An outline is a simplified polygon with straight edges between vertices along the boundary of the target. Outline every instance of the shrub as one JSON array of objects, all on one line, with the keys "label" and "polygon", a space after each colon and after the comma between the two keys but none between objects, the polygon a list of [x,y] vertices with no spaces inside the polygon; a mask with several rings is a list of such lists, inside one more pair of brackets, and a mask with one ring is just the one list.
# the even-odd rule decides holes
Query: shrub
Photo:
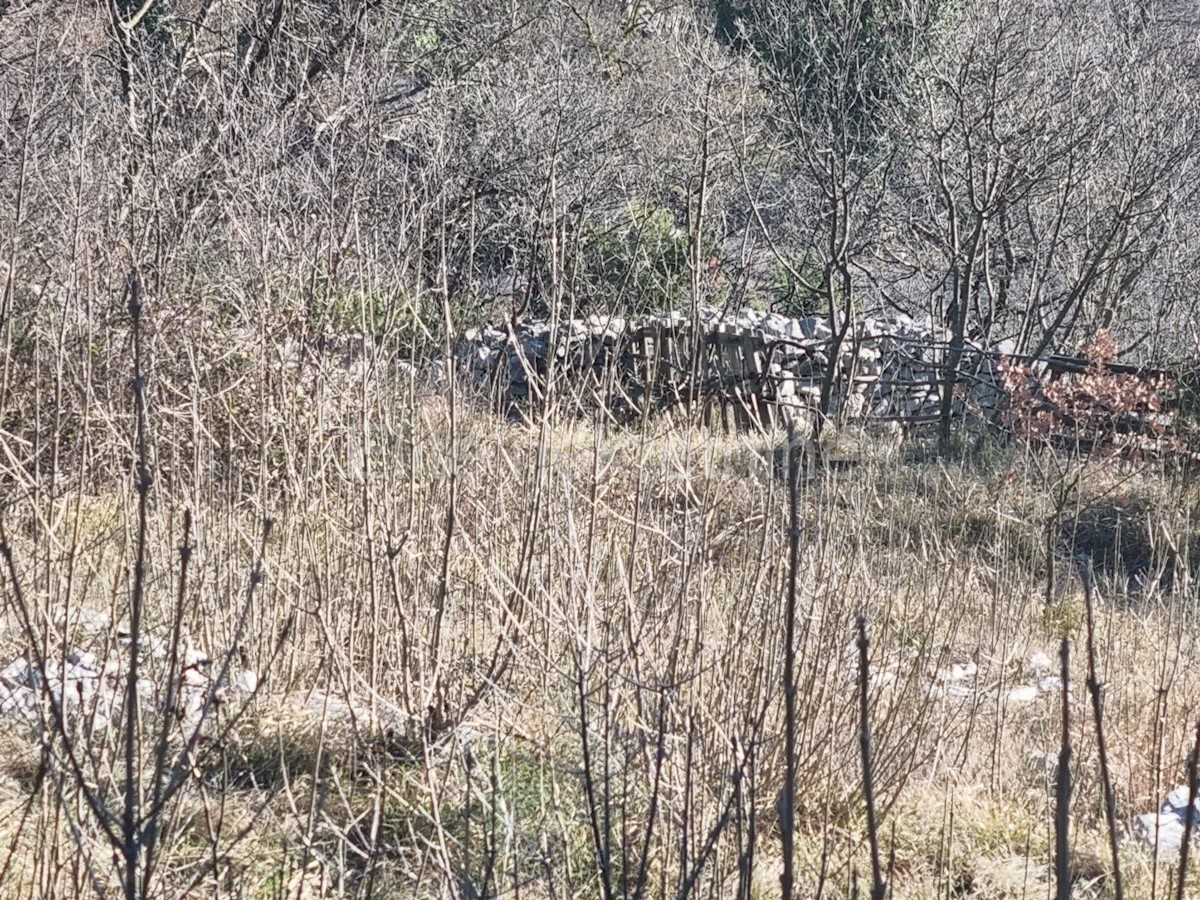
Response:
[{"label": "shrub", "polygon": [[1130,458],[1181,454],[1185,448],[1182,439],[1173,432],[1174,417],[1166,398],[1174,385],[1163,375],[1144,376],[1110,369],[1117,353],[1111,332],[1102,329],[1080,350],[1088,366],[1079,373],[1039,372],[1033,363],[1009,357],[1001,365],[1002,383],[1008,395],[1005,423],[1017,437],[1031,444],[1067,448],[1077,451]]},{"label": "shrub", "polygon": [[[615,290],[617,304],[638,312],[675,308],[685,299],[690,285],[691,235],[687,229],[678,226],[671,211],[665,207],[651,204],[633,204],[629,209],[626,217],[604,229],[596,228],[589,242],[587,266],[593,277],[608,293]],[[705,237],[702,258],[709,259],[715,250],[710,239]],[[603,298],[610,305],[614,297]]]}]

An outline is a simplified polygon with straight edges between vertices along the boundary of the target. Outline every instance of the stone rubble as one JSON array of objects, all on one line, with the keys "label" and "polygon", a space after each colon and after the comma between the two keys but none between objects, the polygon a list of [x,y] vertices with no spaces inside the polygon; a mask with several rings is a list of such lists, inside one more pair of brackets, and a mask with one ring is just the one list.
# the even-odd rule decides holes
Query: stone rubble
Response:
[{"label": "stone rubble", "polygon": [[[122,672],[127,657],[122,647],[107,660],[101,660],[94,652],[73,648],[64,659],[47,660],[42,668],[32,664],[29,654],[18,656],[0,668],[0,727],[22,726],[35,731],[39,726],[48,695],[61,704],[70,730],[86,727],[85,733],[96,733],[119,721],[125,688]],[[195,647],[185,646],[180,654],[176,714],[185,733],[201,725],[205,702],[215,689],[217,704],[237,696],[250,697],[258,688],[259,678],[252,669],[231,666],[227,679],[214,686],[222,662]],[[1177,787],[1168,794],[1157,811],[1133,816],[1129,827],[1134,841],[1164,857],[1177,857],[1182,844],[1189,796],[1187,787]],[[366,707],[354,711],[339,700],[317,692],[304,698],[293,714],[300,720],[306,711],[362,724],[385,725],[399,737],[411,737],[419,725],[389,705],[378,714],[382,722],[374,722]],[[1061,681],[1048,654],[1034,651],[1023,664],[1027,682],[1010,688],[1005,695],[1007,703],[1029,703],[1061,692]],[[980,666],[965,657],[927,674],[926,689],[950,699],[976,696]],[[870,686],[873,691],[897,686],[901,680],[895,667],[871,667]],[[138,691],[146,703],[158,706],[164,701],[157,684],[143,678]],[[166,659],[166,647],[162,641],[146,640],[147,658]],[[857,680],[856,649],[850,647],[844,662],[847,680]],[[1194,829],[1200,833],[1200,798]]]},{"label": "stone rubble", "polygon": [[[1131,823],[1132,836],[1139,844],[1152,851],[1157,850],[1158,855],[1165,858],[1178,857],[1183,843],[1190,790],[1185,786],[1178,786],[1169,793],[1157,811],[1135,816]],[[1200,829],[1200,799],[1198,797],[1193,822],[1193,842]]]},{"label": "stone rubble", "polygon": [[1011,687],[1007,694],[1007,702],[1019,704],[1032,702],[1047,695],[1060,693],[1062,689],[1062,682],[1055,666],[1048,654],[1037,650],[1029,656],[1025,664],[1025,683]]},{"label": "stone rubble", "polygon": [[[129,657],[119,638],[117,649],[104,660],[92,651],[74,648],[63,658],[48,658],[40,667],[32,662],[36,657],[28,652],[11,660],[0,669],[0,728],[7,724],[35,729],[51,717],[51,700],[61,707],[68,729],[83,728],[85,733],[98,733],[120,719],[127,685],[123,674]],[[226,677],[217,684],[223,662],[194,647],[186,646],[179,653],[175,713],[185,732],[204,724],[204,708],[210,697],[218,704],[238,695],[249,696],[258,688],[258,675],[251,669],[231,666]],[[143,643],[146,670],[160,672],[168,657],[164,642],[148,639]],[[139,679],[139,695],[147,709],[160,708],[167,698],[157,682],[147,677]]]},{"label": "stone rubble", "polygon": [[[954,659],[939,668],[928,670],[923,680],[924,689],[929,695],[954,700],[959,700],[987,695],[1008,704],[1017,703],[1028,703],[1053,697],[1061,693],[1061,680],[1050,667],[1048,655],[1035,651],[1025,662],[1023,669],[1024,679],[1022,683],[1006,688],[1003,694],[999,693],[1000,684],[995,681],[981,682],[981,676],[987,674],[975,660],[967,657]],[[873,690],[899,684],[900,676],[896,666],[880,666],[872,664],[869,676],[869,686]],[[852,648],[846,655],[843,668],[847,682],[858,680],[857,651]]]},{"label": "stone rubble", "polygon": [[977,690],[978,663],[971,659],[961,659],[952,662],[942,669],[931,673],[931,691],[952,698],[966,698],[972,696]]}]

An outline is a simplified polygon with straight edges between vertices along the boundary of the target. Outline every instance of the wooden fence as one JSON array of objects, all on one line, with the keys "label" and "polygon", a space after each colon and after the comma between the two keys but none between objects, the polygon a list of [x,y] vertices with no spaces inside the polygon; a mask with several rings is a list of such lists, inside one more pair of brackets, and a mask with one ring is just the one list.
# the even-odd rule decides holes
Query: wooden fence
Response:
[{"label": "wooden fence", "polygon": [[[816,411],[823,383],[833,373],[828,387],[831,414],[858,422],[892,420],[911,428],[940,420],[945,368],[950,349],[948,341],[885,333],[847,337],[832,360],[832,339],[790,339],[734,324],[720,323],[697,327],[683,318],[655,320],[630,330],[576,329],[553,336],[547,331],[535,338],[509,330],[505,344],[474,374],[489,385],[496,403],[505,409],[529,412],[548,401],[601,411],[619,421],[628,422],[652,415],[699,415],[701,422],[730,429],[772,428]],[[1175,378],[1168,371],[1116,363],[1098,364],[1081,357],[1054,355],[1041,358],[1014,356],[969,346],[961,356],[952,416],[996,422],[1007,398],[998,367],[1003,359],[1032,366],[1045,379],[1068,378],[1097,370],[1144,379]]]}]

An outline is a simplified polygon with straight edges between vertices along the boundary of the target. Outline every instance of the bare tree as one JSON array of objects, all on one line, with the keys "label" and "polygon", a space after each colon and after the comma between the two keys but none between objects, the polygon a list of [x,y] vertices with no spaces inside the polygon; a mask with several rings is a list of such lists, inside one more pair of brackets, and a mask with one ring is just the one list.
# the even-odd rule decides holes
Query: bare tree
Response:
[{"label": "bare tree", "polygon": [[817,437],[830,411],[842,347],[852,331],[861,298],[866,261],[886,235],[884,204],[898,146],[893,125],[906,101],[908,82],[943,11],[937,0],[916,0],[879,6],[866,0],[826,0],[816,3],[783,1],[747,8],[739,31],[760,61],[773,101],[767,115],[794,169],[811,194],[810,206],[789,209],[783,226],[795,233],[795,245],[787,246],[772,234],[773,223],[758,215],[780,261],[796,285],[823,309],[831,339],[828,352],[832,362],[821,385],[820,414],[815,421]]},{"label": "bare tree", "polygon": [[919,117],[911,134],[899,201],[906,206],[909,232],[916,240],[914,258],[930,289],[933,313],[949,327],[949,344],[941,376],[940,447],[948,453],[960,367],[968,338],[989,344],[1000,337],[1012,338],[1014,349],[1039,355],[1066,342],[1080,323],[1107,328],[1123,323],[1138,303],[1138,289],[1168,244],[1174,216],[1194,206],[1195,193],[1178,175],[1190,169],[1196,148],[1190,123],[1193,112],[1183,98],[1170,52],[1161,52],[1157,40],[1080,6],[1004,0],[965,12],[939,54],[933,54],[917,85]]}]

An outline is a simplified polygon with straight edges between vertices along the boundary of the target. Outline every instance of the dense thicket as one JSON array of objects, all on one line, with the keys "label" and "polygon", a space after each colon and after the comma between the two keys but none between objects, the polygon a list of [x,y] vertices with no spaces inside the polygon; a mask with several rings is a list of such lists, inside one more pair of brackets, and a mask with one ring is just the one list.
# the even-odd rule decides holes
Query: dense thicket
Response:
[{"label": "dense thicket", "polygon": [[753,304],[825,314],[840,335],[865,311],[886,305],[942,322],[953,339],[1010,340],[1017,351],[1070,347],[1098,328],[1112,328],[1122,349],[1167,362],[1190,353],[1200,246],[1196,16],[1192,5],[1164,0],[1054,0],[697,0],[693,3],[352,0],[120,0],[110,7],[17,0],[0,7],[0,193],[4,272],[0,327],[5,353],[0,427],[25,434],[35,412],[27,385],[59,369],[62,415],[78,410],[125,348],[114,324],[128,272],[140,270],[150,294],[155,365],[182,378],[227,371],[253,334],[301,341],[343,332],[371,332],[403,355],[421,354],[481,318],[714,303]]},{"label": "dense thicket", "polygon": [[[610,429],[572,420],[551,396],[529,428],[474,410],[444,366],[416,367],[480,320],[747,304],[824,317],[835,346],[879,308],[937,323],[952,363],[972,340],[1032,353],[1092,343],[1094,354],[1172,363],[1193,355],[1200,253],[1198,16],[1191,3],[1139,0],[0,0],[0,716],[0,894],[162,896],[680,896],[848,896],[857,891],[868,846],[859,796],[876,790],[897,896],[1047,896],[1054,787],[1073,785],[1071,853],[1054,874],[1083,892],[1119,882],[1090,850],[1115,817],[1157,809],[1192,747],[1197,672],[1194,604],[1200,501],[1192,481],[1108,466],[1099,455],[999,453],[979,440],[963,466],[909,465],[862,428],[806,442],[686,427]],[[1158,413],[1156,385],[1089,375],[1035,396],[1025,369],[1009,368],[1016,437],[1043,445],[1069,426],[1108,429]],[[1169,870],[1133,865],[1129,896],[1153,896]],[[1062,682],[1050,655],[1063,639],[1085,645]],[[1134,820],[1160,836],[1187,800]],[[1072,594],[1070,566],[1082,559],[1085,598]],[[950,452],[950,402],[944,402],[940,450]],[[1091,561],[1107,600],[1093,609]],[[957,390],[948,364],[940,400]]]}]

